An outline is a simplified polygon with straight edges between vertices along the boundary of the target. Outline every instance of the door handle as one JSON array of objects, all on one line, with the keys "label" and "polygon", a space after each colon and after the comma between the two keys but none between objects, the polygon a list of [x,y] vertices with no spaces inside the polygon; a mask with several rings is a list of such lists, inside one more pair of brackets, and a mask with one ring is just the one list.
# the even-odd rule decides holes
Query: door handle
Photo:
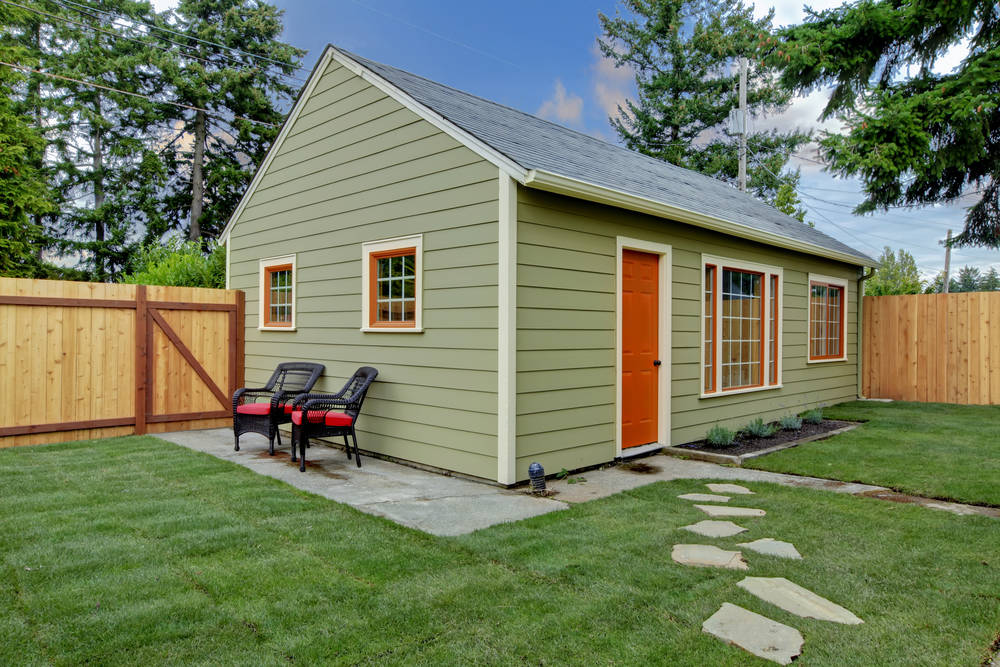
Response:
[{"label": "door handle", "polygon": [[657,367],[658,367],[662,364],[661,360],[658,359],[653,361],[653,365]]}]

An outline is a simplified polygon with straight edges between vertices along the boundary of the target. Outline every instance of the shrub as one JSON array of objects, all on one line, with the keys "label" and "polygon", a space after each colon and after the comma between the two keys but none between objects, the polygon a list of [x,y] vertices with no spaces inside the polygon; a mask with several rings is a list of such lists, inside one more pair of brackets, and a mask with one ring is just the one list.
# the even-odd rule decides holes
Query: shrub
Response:
[{"label": "shrub", "polygon": [[184,241],[176,237],[161,245],[151,245],[143,247],[138,254],[132,272],[122,277],[121,282],[131,284],[140,284],[197,287],[221,288],[225,287],[225,247],[220,244],[210,244],[207,255],[199,241]]},{"label": "shrub", "polygon": [[801,429],[803,419],[795,415],[787,415],[779,418],[779,424],[782,430],[789,430],[791,431]]},{"label": "shrub", "polygon": [[707,444],[714,447],[728,447],[734,444],[736,436],[736,432],[716,424],[708,432],[705,439]]},{"label": "shrub", "polygon": [[744,432],[753,437],[758,438],[767,438],[772,436],[778,429],[775,425],[767,423],[760,417],[758,417],[753,420],[744,428]]},{"label": "shrub", "polygon": [[816,408],[802,413],[802,417],[805,422],[812,424],[818,424],[822,422],[823,418],[823,408]]}]

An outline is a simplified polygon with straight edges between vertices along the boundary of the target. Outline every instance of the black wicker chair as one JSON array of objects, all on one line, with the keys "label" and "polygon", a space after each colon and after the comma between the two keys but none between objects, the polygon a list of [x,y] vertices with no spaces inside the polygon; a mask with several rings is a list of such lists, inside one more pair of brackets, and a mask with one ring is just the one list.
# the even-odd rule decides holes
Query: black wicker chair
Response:
[{"label": "black wicker chair", "polygon": [[367,391],[378,374],[377,369],[368,366],[359,368],[341,390],[335,394],[303,394],[296,397],[293,402],[295,407],[291,416],[292,426],[292,461],[296,460],[295,448],[297,443],[300,455],[300,471],[305,471],[305,453],[311,437],[343,436],[348,459],[351,460],[351,445],[348,441],[348,435],[352,437],[355,461],[361,467],[360,455],[357,443],[355,428]]},{"label": "black wicker chair", "polygon": [[292,403],[295,396],[311,390],[326,368],[322,364],[307,362],[286,362],[279,364],[265,386],[260,388],[241,388],[236,390],[233,397],[233,421],[235,444],[235,450],[240,451],[239,439],[242,434],[250,432],[258,433],[268,438],[270,455],[274,456],[274,441],[276,437],[280,448],[281,440],[278,425],[291,422]]}]

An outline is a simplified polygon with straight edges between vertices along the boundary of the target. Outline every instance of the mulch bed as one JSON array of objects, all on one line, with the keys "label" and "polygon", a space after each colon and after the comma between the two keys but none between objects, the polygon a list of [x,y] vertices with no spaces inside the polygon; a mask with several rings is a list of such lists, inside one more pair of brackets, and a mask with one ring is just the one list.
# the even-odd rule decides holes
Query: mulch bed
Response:
[{"label": "mulch bed", "polygon": [[704,440],[678,445],[677,448],[688,449],[711,453],[739,456],[752,453],[779,445],[822,434],[852,425],[856,422],[825,419],[819,424],[804,423],[800,429],[792,431],[780,430],[770,437],[766,438],[754,438],[741,433],[737,437],[733,445],[728,447],[715,447],[708,444]]}]

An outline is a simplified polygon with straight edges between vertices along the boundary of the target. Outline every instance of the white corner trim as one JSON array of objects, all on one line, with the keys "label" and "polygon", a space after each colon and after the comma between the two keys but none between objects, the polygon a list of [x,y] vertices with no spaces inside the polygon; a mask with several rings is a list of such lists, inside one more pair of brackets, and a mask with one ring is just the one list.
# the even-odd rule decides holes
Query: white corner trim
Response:
[{"label": "white corner trim", "polygon": [[[422,303],[423,281],[422,234],[411,235],[361,243],[362,282],[361,289],[361,324],[360,331],[368,333],[422,333]],[[413,327],[370,327],[370,265],[369,256],[373,253],[385,252],[410,247],[415,248],[416,278],[415,303],[415,319]]]},{"label": "white corner trim", "polygon": [[231,233],[233,227],[261,182],[271,163],[309,99],[319,81],[325,73],[332,56],[331,48],[327,47],[314,67],[299,96],[284,122],[278,134],[255,173],[253,178],[221,233],[220,238],[228,238]]},{"label": "white corner trim", "polygon": [[225,247],[225,289],[231,289],[231,238],[227,237],[223,239]]},{"label": "white corner trim", "polygon": [[[700,342],[699,398],[707,399],[766,390],[779,389],[783,387],[783,327],[785,302],[785,285],[782,267],[703,253],[701,261],[700,324],[699,328]],[[778,276],[778,314],[776,320],[776,340],[778,352],[776,363],[776,384],[769,384],[765,381],[764,385],[734,389],[722,389],[722,370],[717,358],[713,368],[713,386],[717,389],[710,393],[705,391],[705,298],[705,269],[708,264],[715,265],[717,273],[717,285],[721,286],[721,271],[725,268],[757,272],[764,275],[762,287],[765,298],[762,306],[766,309],[769,305],[770,275]],[[722,325],[722,317],[716,317],[714,323],[713,342],[721,357]],[[763,374],[767,374],[772,352],[771,346],[764,344]],[[765,342],[771,338],[770,316],[766,313],[762,330]],[[713,293],[713,299],[720,299],[719,293]]]},{"label": "white corner trim", "polygon": [[[297,273],[296,254],[259,259],[258,286],[258,331],[278,331],[287,332],[296,330],[297,322]],[[265,325],[265,291],[267,287],[265,283],[265,271],[269,266],[290,264],[292,273],[292,285],[291,300],[292,320],[290,326],[271,326]]]},{"label": "white corner trim", "polygon": [[615,373],[615,458],[623,457],[622,436],[622,364],[622,274],[623,250],[634,250],[659,255],[658,349],[658,356],[662,362],[658,372],[657,446],[670,446],[672,351],[671,343],[672,301],[671,280],[672,266],[672,246],[665,244],[618,236],[616,242]]},{"label": "white corner trim", "polygon": [[[843,278],[812,273],[808,273],[808,278],[806,298],[807,308],[806,355],[806,364],[816,364],[842,362],[846,362],[848,358],[847,322],[848,318],[849,291],[848,280]],[[840,334],[843,350],[843,354],[839,357],[819,359],[812,359],[810,354],[812,317],[811,298],[811,290],[813,282],[823,283],[843,288],[842,315],[842,322]]]},{"label": "white corner trim", "polygon": [[332,46],[327,46],[328,50],[336,61],[401,104],[405,107],[464,145],[495,166],[509,177],[524,182],[528,172],[521,165],[470,133],[456,125],[430,108],[419,102],[390,82],[351,58],[346,54]]},{"label": "white corner trim", "polygon": [[498,451],[497,459],[498,463],[497,481],[502,484],[514,484],[516,480],[516,325],[517,255],[517,182],[500,168],[499,175],[498,274]]},{"label": "white corner trim", "polygon": [[757,229],[752,227],[621,191],[546,171],[532,169],[527,172],[527,178],[522,182],[525,186],[648,214],[775,246],[860,266],[871,262],[859,257]]}]

